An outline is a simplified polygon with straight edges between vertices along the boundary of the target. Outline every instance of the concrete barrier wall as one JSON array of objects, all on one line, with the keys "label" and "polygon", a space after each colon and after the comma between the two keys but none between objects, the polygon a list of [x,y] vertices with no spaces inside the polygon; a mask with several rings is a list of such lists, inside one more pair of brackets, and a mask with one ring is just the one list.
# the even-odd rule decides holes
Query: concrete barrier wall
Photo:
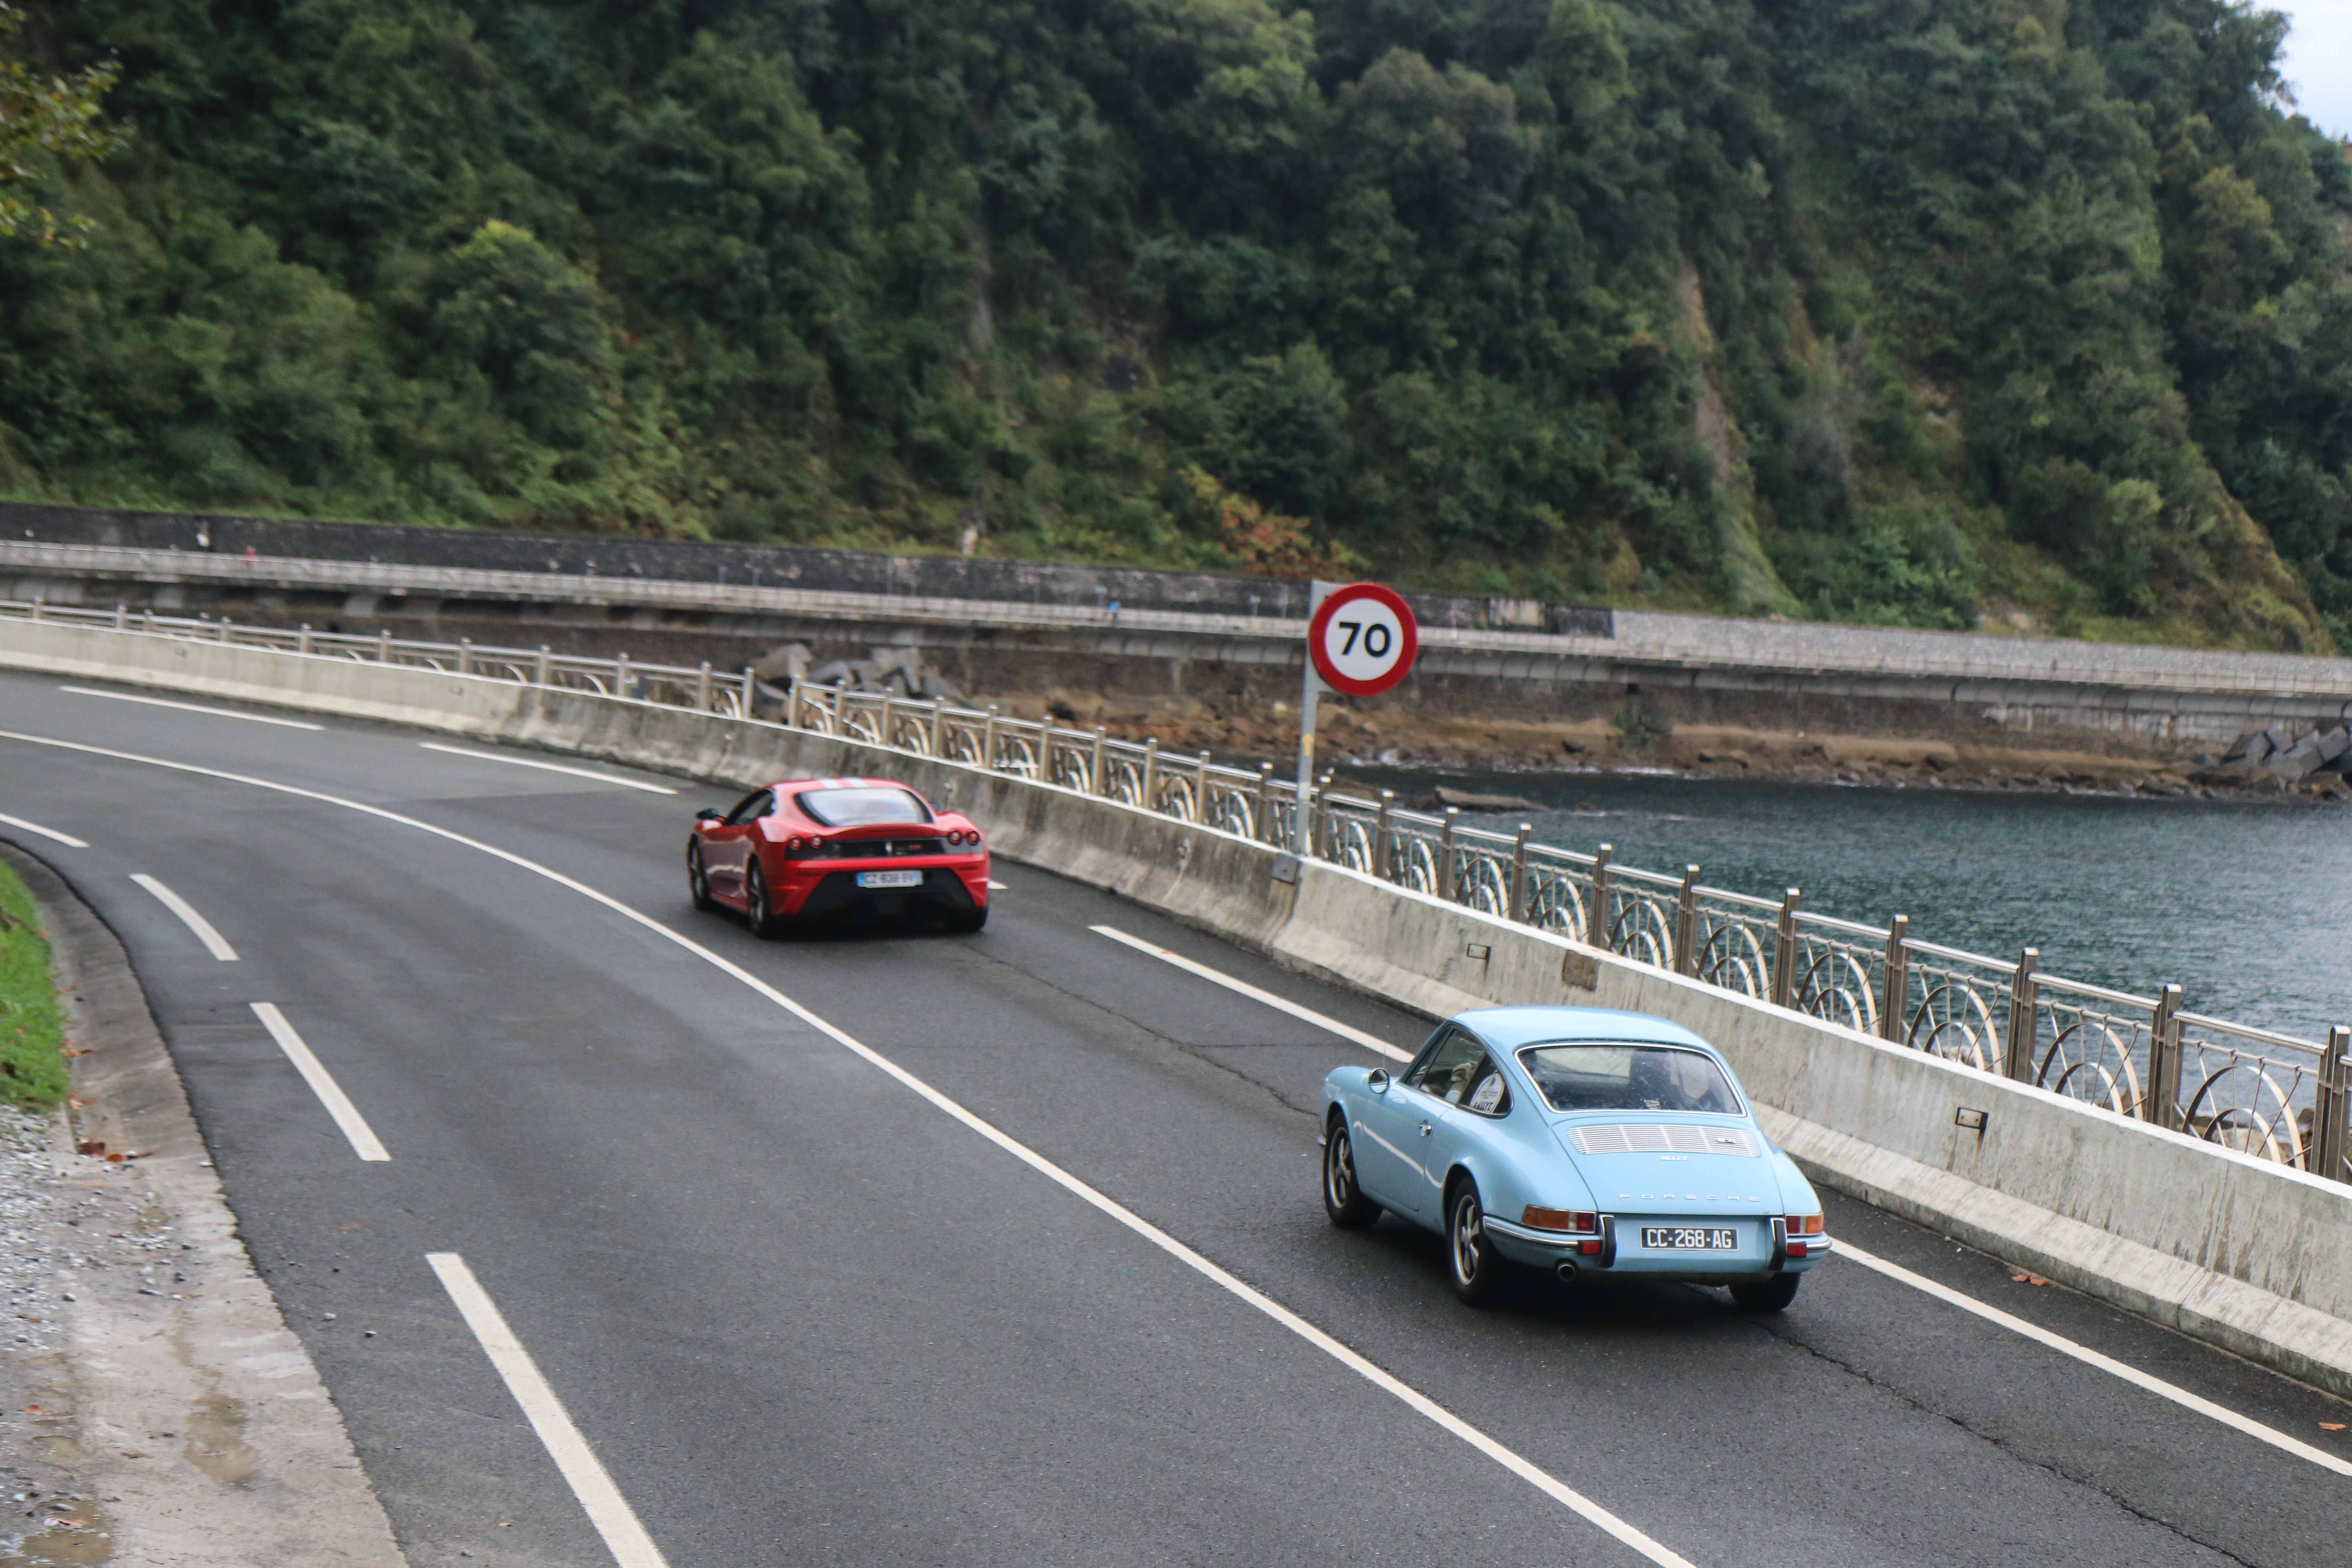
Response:
[{"label": "concrete barrier wall", "polygon": [[[1309,972],[1436,1017],[1486,1003],[1577,1003],[1669,1016],[1715,1042],[1735,1064],[1774,1137],[1818,1179],[2069,1285],[2341,1394],[2352,1386],[2352,1189],[1880,1041],[1857,1032],[1314,861],[1280,882],[1270,847],[1052,786],[769,725],[485,679],[64,626],[0,624],[0,664],[426,727],[659,770],[749,789],[782,777],[889,773],[988,824],[995,853],[1109,889]],[[1986,1112],[1981,1133],[1957,1126],[1960,1108]]]}]

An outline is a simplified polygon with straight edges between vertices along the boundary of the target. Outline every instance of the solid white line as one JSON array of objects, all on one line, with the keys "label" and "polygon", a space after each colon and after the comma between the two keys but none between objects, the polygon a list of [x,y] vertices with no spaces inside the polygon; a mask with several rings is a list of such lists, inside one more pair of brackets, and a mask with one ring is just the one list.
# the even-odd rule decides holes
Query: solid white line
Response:
[{"label": "solid white line", "polygon": [[2280,1449],[2342,1475],[2352,1476],[2352,1461],[2348,1461],[2073,1341],[1861,1249],[1841,1236],[1831,1257],[1848,1258],[1898,1281]]},{"label": "solid white line", "polygon": [[1182,1243],[1034,1151],[722,955],[593,887],[511,851],[388,809],[266,779],[53,738],[0,731],[0,738],[121,760],[226,781],[351,809],[475,849],[576,892],[710,964],[861,1058],[974,1131],[1313,1345],[1394,1398],[1663,1568],[1692,1568],[1696,1565],[1452,1413]]},{"label": "solid white line", "polygon": [[665,1559],[533,1361],[462,1258],[457,1252],[427,1254],[432,1268],[542,1442],[621,1568],[667,1568]]},{"label": "solid white line", "polygon": [[613,776],[591,770],[513,756],[499,752],[476,750],[427,742],[419,743],[425,749],[455,755],[567,774],[604,784],[667,795],[677,795],[677,789]]},{"label": "solid white line", "polygon": [[1175,952],[1107,925],[1093,925],[1090,930],[1260,1003],[1290,1015],[1399,1061],[1411,1061],[1414,1054],[1396,1047],[1373,1036]]},{"label": "solid white line", "polygon": [[139,873],[131,875],[131,879],[149,891],[191,930],[218,961],[236,962],[239,956],[215,927],[180,896],[158,879],[148,874]]},{"label": "solid white line", "polygon": [[22,818],[0,813],[0,825],[9,826],[44,837],[73,847],[89,847],[88,842],[79,838]]},{"label": "solid white line", "polygon": [[274,1004],[252,1002],[249,1005],[338,1124],[360,1159],[371,1162],[388,1162],[391,1156],[350,1100]]},{"label": "solid white line", "polygon": [[321,731],[325,727],[318,723],[265,716],[203,705],[70,685],[61,685],[59,689],[67,692],[173,709],[193,712],[314,731]]}]

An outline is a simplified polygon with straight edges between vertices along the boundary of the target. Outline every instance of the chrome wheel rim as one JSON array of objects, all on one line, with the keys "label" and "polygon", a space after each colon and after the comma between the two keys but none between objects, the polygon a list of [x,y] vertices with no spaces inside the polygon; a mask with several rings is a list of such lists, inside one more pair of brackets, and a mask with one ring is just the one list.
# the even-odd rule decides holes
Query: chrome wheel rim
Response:
[{"label": "chrome wheel rim", "polygon": [[1465,1284],[1475,1282],[1483,1263],[1483,1219],[1475,1195],[1465,1193],[1456,1205],[1453,1230],[1453,1256],[1456,1278]]},{"label": "chrome wheel rim", "polygon": [[1334,1208],[1345,1208],[1351,1200],[1354,1189],[1351,1152],[1346,1132],[1335,1130],[1331,1134],[1326,1160],[1327,1194]]},{"label": "chrome wheel rim", "polygon": [[755,866],[750,874],[748,904],[750,917],[754,923],[764,923],[768,917],[768,893],[763,876]]},{"label": "chrome wheel rim", "polygon": [[689,881],[691,893],[698,900],[707,901],[709,896],[709,886],[707,869],[698,846],[691,850],[688,858]]}]

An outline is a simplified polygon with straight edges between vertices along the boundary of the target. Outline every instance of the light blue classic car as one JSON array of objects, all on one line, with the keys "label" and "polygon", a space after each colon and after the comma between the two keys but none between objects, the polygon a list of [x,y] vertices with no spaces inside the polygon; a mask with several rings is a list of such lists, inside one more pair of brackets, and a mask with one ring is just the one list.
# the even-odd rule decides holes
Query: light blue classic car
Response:
[{"label": "light blue classic car", "polygon": [[1727,1286],[1740,1307],[1778,1311],[1792,1301],[1802,1276],[1830,1249],[1819,1198],[1794,1163],[1763,1134],[1734,1076],[1715,1050],[1692,1032],[1653,1016],[1599,1009],[1523,1005],[1468,1011],[1440,1026],[1410,1065],[1396,1073],[1351,1066],[1333,1069],[1324,1080],[1323,1200],[1332,1223],[1349,1229],[1371,1226],[1383,1210],[1444,1235],[1454,1292],[1474,1304],[1491,1296],[1507,1260],[1553,1270],[1561,1278],[1625,1277]]}]

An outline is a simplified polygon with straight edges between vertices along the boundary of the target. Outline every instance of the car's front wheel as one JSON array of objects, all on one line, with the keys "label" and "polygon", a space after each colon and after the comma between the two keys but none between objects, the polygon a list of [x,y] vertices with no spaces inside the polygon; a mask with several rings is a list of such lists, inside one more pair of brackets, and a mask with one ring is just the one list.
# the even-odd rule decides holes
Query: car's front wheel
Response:
[{"label": "car's front wheel", "polygon": [[1731,1286],[1730,1293],[1736,1304],[1743,1310],[1753,1311],[1780,1311],[1790,1306],[1797,1295],[1802,1276],[1795,1273],[1782,1273],[1766,1280]]},{"label": "car's front wheel", "polygon": [[747,866],[745,889],[747,919],[753,935],[762,937],[777,935],[782,926],[772,908],[768,884],[763,872],[755,855]]},{"label": "car's front wheel", "polygon": [[1364,1194],[1357,1182],[1350,1136],[1345,1118],[1334,1113],[1328,1131],[1322,1163],[1322,1193],[1328,1216],[1334,1225],[1346,1229],[1364,1229],[1376,1222],[1382,1211],[1381,1205]]},{"label": "car's front wheel", "polygon": [[687,858],[687,865],[690,900],[695,910],[707,912],[718,908],[699,842],[690,842]]},{"label": "car's front wheel", "polygon": [[1483,1209],[1475,1184],[1464,1178],[1453,1191],[1448,1207],[1447,1245],[1450,1280],[1455,1295],[1465,1303],[1478,1305],[1493,1299],[1504,1264],[1485,1227]]}]

